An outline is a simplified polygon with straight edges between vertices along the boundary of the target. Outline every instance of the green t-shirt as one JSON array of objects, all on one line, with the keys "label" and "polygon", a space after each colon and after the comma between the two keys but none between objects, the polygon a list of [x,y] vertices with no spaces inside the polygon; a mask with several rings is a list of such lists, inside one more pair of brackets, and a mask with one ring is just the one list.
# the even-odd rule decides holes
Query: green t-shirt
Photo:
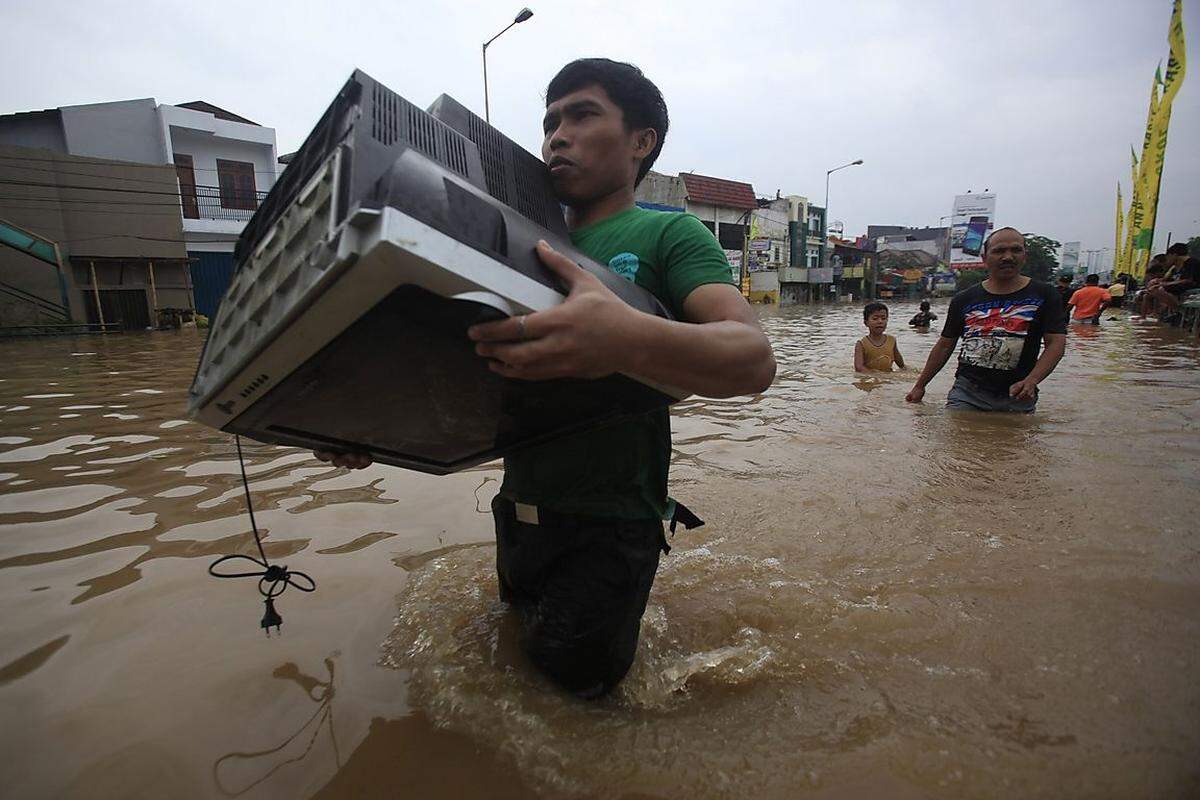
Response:
[{"label": "green t-shirt", "polygon": [[[565,513],[624,519],[662,519],[667,509],[667,483],[671,451],[670,417],[665,408],[511,454],[505,460],[505,479],[500,493],[506,498]],[[677,319],[683,320],[682,303],[693,290],[704,284],[733,284],[730,265],[712,233],[694,215],[648,210],[635,207],[571,233],[572,243],[582,252],[655,295]]]}]

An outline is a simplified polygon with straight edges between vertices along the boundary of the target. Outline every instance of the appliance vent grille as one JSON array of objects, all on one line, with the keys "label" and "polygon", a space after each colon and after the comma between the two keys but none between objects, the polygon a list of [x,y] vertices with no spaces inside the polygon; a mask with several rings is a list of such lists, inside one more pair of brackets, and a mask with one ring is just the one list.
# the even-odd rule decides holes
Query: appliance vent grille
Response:
[{"label": "appliance vent grille", "polygon": [[376,82],[373,87],[372,106],[372,136],[385,145],[391,145],[397,140],[399,133],[398,116],[399,104],[404,101],[395,94]]}]

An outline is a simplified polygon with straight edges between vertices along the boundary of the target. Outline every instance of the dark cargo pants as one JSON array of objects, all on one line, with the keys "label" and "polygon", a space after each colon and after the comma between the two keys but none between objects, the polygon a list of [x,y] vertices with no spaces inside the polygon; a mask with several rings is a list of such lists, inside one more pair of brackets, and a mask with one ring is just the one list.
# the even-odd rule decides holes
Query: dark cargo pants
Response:
[{"label": "dark cargo pants", "polygon": [[626,674],[634,659],[642,618],[665,540],[661,520],[630,521],[577,517],[539,511],[537,524],[517,520],[515,504],[497,496],[492,505],[497,537],[497,569],[501,599],[513,605],[522,618],[522,648],[535,666],[564,689],[585,698],[599,697],[614,688]]}]

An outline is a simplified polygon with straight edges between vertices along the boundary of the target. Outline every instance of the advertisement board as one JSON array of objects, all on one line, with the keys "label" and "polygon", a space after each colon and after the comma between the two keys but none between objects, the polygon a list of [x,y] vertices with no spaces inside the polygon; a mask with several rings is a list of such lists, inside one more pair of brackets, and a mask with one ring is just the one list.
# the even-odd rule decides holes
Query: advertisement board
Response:
[{"label": "advertisement board", "polygon": [[732,277],[735,282],[740,282],[742,277],[742,250],[725,249],[724,252],[729,263]]},{"label": "advertisement board", "polygon": [[951,269],[979,269],[983,267],[982,251],[983,243],[994,228],[996,195],[992,193],[972,194],[955,196],[952,214],[950,263]]}]

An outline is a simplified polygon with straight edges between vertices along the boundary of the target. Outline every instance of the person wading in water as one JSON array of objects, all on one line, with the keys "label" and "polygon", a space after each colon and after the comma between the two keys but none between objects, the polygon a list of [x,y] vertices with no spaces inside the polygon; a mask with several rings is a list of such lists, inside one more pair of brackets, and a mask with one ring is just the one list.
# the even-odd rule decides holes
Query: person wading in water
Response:
[{"label": "person wading in water", "polygon": [[[633,65],[592,57],[571,62],[552,79],[547,90],[542,154],[567,215],[572,243],[587,255],[656,295],[680,322],[653,317],[625,304],[596,278],[542,241],[537,253],[569,290],[566,301],[552,309],[473,327],[469,334],[494,371],[511,379],[596,378],[622,371],[699,395],[718,398],[761,393],[776,374],[773,353],[753,311],[732,282],[728,261],[715,238],[696,216],[636,208],[633,193],[660,153],[668,127],[667,109],[660,90]],[[521,612],[524,651],[541,671],[566,690],[585,698],[599,697],[618,685],[633,662],[641,621],[661,553],[667,550],[662,521],[675,518],[687,525],[701,522],[667,496],[671,443],[670,418],[666,408],[506,456],[504,481],[494,504],[500,596]],[[348,468],[367,466],[366,455],[319,453],[318,457]]]},{"label": "person wading in water", "polygon": [[906,397],[909,402],[921,402],[927,385],[951,357],[958,341],[962,339],[955,381],[947,400],[947,409],[1032,412],[1036,408],[1039,384],[1052,373],[1066,350],[1066,318],[1060,295],[1055,288],[1020,274],[1027,258],[1024,236],[1012,227],[996,229],[985,242],[982,250],[989,278],[953,296],[941,334],[915,384]]}]

